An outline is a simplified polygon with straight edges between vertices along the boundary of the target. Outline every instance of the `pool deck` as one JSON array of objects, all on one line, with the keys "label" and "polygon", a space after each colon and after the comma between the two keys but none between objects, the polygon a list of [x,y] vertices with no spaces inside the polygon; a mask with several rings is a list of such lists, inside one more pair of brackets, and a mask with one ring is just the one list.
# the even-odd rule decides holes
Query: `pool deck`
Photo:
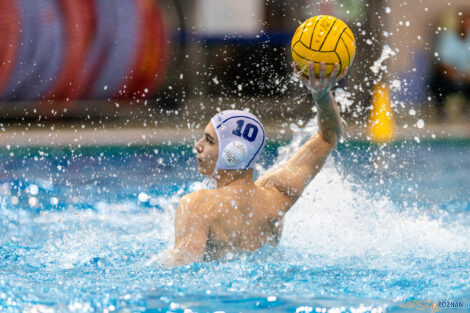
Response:
[{"label": "pool deck", "polygon": [[[176,142],[188,143],[192,144],[202,136],[203,128],[191,129],[187,128],[157,127],[139,127],[133,126],[119,127],[102,125],[98,128],[88,125],[72,124],[59,126],[52,125],[44,125],[40,127],[0,127],[0,147],[10,147],[43,146],[48,147],[79,146],[138,145],[151,145]],[[397,126],[396,139],[400,140],[405,139],[415,140],[420,139],[470,139],[470,123],[444,125],[440,124],[427,124],[421,129],[414,126]],[[265,127],[268,140],[289,140],[293,135],[288,125],[281,127],[275,125],[267,124]],[[346,126],[344,135],[345,139],[369,141],[365,127]]]},{"label": "pool deck", "polygon": [[[175,109],[164,109],[157,105],[127,102],[101,101],[79,101],[69,107],[60,103],[36,105],[32,103],[4,103],[0,108],[0,147],[47,146],[96,146],[119,145],[152,145],[171,142],[184,142],[192,144],[202,136],[204,126],[217,109],[247,108],[256,115],[261,116],[266,130],[268,140],[289,140],[293,135],[288,123],[300,120],[306,121],[312,118],[311,103],[308,97],[299,98],[304,102],[297,103],[294,98],[286,96],[279,98],[228,99],[204,98],[190,98],[185,105]],[[412,115],[408,114],[408,110],[402,109],[394,113],[396,125],[396,139],[418,139],[451,138],[470,139],[470,111],[465,114],[455,114],[445,122],[438,119],[434,107],[423,105]],[[363,109],[356,118],[352,118],[351,114],[342,116],[348,121],[344,134],[345,139],[368,141],[365,123],[367,110]],[[419,129],[416,125],[419,118],[424,121],[424,127]]]}]

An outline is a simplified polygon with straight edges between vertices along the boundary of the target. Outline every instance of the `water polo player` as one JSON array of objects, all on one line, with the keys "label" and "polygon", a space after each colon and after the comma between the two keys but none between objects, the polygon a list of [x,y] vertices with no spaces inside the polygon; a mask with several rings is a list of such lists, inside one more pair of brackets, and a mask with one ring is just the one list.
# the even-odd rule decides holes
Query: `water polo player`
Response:
[{"label": "water polo player", "polygon": [[216,189],[201,189],[185,196],[180,201],[175,216],[175,247],[160,254],[158,258],[163,265],[168,267],[215,259],[231,253],[254,251],[266,244],[276,246],[280,240],[285,214],[300,196],[307,185],[320,170],[329,154],[335,146],[342,129],[338,107],[331,93],[332,86],[347,73],[336,77],[338,70],[337,63],[328,79],[325,74],[325,63],[321,64],[320,79],[315,78],[313,63],[308,63],[309,78],[299,73],[294,65],[294,71],[312,93],[318,113],[319,132],[311,138],[287,161],[279,168],[262,176],[255,182],[253,178],[253,166],[265,143],[265,132],[262,124],[254,115],[244,111],[232,110],[217,113],[206,126],[204,135],[196,144],[198,168],[201,173],[213,177],[216,182]]}]

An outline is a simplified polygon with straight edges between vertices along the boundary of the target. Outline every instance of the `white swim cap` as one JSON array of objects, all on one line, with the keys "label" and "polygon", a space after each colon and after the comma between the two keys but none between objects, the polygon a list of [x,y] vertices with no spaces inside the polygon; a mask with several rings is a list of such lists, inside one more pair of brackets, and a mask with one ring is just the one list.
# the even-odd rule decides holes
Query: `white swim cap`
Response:
[{"label": "white swim cap", "polygon": [[252,168],[265,143],[265,131],[263,126],[259,120],[252,114],[244,111],[236,110],[226,110],[215,115],[211,120],[218,138],[219,148],[219,153],[218,158],[214,172],[218,169],[247,169]]}]

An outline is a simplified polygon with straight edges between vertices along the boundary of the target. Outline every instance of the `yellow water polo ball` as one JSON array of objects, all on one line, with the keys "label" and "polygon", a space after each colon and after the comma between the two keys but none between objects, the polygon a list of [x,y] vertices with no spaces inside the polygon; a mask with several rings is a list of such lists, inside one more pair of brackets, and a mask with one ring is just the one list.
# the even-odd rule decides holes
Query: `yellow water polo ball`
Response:
[{"label": "yellow water polo ball", "polygon": [[326,66],[326,75],[329,76],[333,69],[334,63],[338,63],[339,67],[338,71],[338,75],[342,73],[346,67],[349,67],[352,63],[355,55],[356,47],[354,35],[348,26],[341,20],[335,17],[327,15],[318,15],[310,18],[301,24],[297,29],[293,37],[291,44],[291,49],[293,58],[297,65],[298,69],[308,76],[308,71],[307,62],[310,61],[314,62],[314,66],[316,77],[319,77],[320,71],[320,62],[325,62]]}]

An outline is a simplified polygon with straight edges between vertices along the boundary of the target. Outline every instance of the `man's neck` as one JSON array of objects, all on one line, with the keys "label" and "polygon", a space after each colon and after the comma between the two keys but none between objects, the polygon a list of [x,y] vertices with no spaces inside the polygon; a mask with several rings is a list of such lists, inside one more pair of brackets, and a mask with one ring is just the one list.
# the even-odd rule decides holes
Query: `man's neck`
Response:
[{"label": "man's neck", "polygon": [[231,184],[238,183],[244,184],[245,186],[254,185],[253,176],[253,169],[249,169],[247,170],[218,170],[214,177],[217,183],[217,188],[221,188]]}]

